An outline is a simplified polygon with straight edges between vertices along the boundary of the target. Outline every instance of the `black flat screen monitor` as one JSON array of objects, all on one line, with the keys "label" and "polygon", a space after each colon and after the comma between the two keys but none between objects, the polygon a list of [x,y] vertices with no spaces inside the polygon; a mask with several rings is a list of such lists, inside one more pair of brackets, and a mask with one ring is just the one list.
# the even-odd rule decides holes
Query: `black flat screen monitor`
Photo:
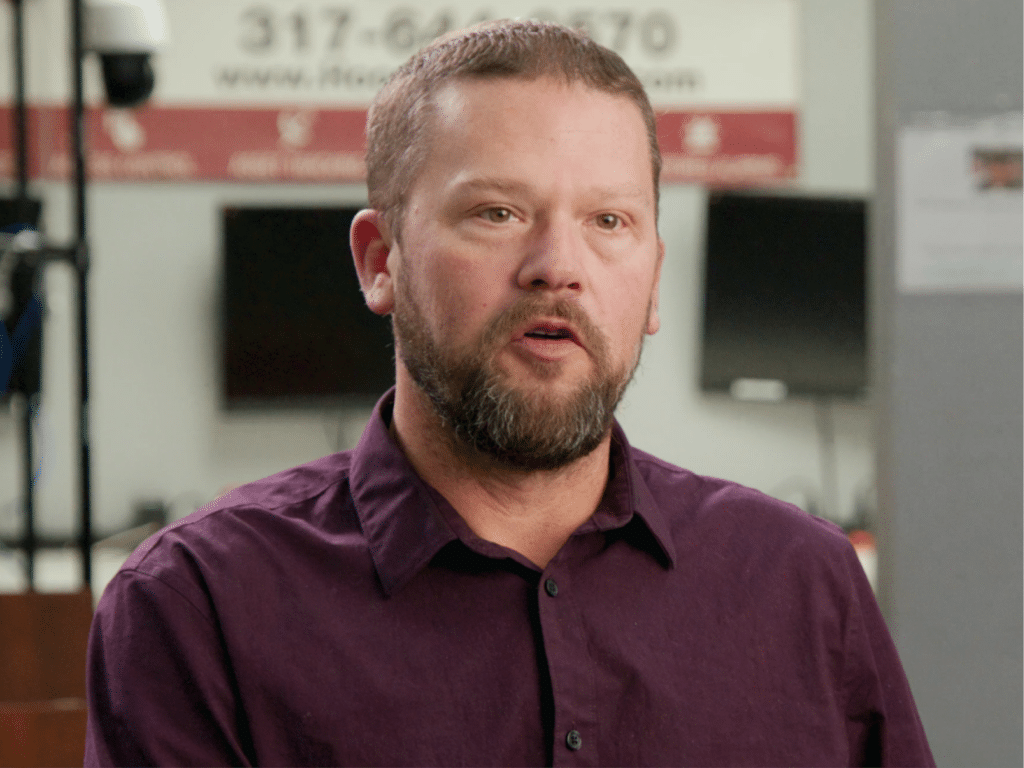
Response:
[{"label": "black flat screen monitor", "polygon": [[389,320],[373,314],[366,306],[358,283],[349,246],[349,227],[358,208],[324,207],[230,207],[223,209],[223,325],[222,340],[224,401],[227,408],[325,406],[373,403],[394,381],[393,346]]},{"label": "black flat screen monitor", "polygon": [[788,395],[862,397],[867,387],[865,323],[866,222],[864,201],[858,199],[794,197],[720,192],[710,194],[707,221],[701,383],[704,390],[731,392],[734,396],[777,400]]}]

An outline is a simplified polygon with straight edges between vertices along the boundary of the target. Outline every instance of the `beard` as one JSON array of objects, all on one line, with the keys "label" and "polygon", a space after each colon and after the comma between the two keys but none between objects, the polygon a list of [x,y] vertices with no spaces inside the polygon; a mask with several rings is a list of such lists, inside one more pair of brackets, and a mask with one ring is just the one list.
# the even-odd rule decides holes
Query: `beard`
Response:
[{"label": "beard", "polygon": [[[609,433],[617,406],[638,365],[643,336],[639,337],[631,364],[616,368],[610,363],[608,341],[576,303],[530,294],[489,322],[471,351],[463,353],[443,346],[429,331],[429,324],[405,280],[399,280],[393,316],[393,326],[398,357],[439,418],[454,450],[486,458],[502,468],[521,471],[550,470],[564,467],[595,450]],[[508,344],[513,332],[534,318],[557,317],[572,323],[595,365],[592,375],[564,397],[556,398],[551,387],[538,386],[529,391],[515,387],[495,363],[496,355]],[[537,379],[554,379],[559,365],[539,362],[532,366]]]}]

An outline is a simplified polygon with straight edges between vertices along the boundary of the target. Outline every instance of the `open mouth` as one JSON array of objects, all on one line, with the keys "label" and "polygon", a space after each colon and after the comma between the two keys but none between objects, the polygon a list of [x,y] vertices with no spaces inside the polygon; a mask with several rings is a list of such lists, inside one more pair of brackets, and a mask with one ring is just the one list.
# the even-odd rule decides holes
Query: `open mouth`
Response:
[{"label": "open mouth", "polygon": [[539,327],[523,333],[525,337],[546,340],[566,340],[575,341],[574,336],[570,330],[566,328],[553,328]]},{"label": "open mouth", "polygon": [[563,341],[570,341],[580,345],[580,341],[569,325],[561,322],[553,321],[542,321],[525,330],[523,334],[523,338],[554,342]]}]

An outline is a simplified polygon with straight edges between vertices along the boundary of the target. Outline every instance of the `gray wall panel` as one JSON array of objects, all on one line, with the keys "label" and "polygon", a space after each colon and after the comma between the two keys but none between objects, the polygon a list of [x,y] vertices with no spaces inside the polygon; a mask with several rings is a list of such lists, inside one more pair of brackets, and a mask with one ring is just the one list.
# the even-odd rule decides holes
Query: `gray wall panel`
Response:
[{"label": "gray wall panel", "polygon": [[1023,80],[1021,62],[1024,3],[1012,0],[904,0],[892,3],[894,22],[900,35],[900,46],[894,53],[898,69],[894,72],[896,93],[900,108],[905,111],[942,109],[960,112],[980,112],[1021,107]]},{"label": "gray wall panel", "polygon": [[1012,765],[1021,764],[1021,652],[1022,516],[1021,512],[1022,464],[1022,303],[1020,297],[903,297],[897,302],[895,348],[900,360],[895,364],[892,401],[894,453],[897,461],[894,474],[893,577],[898,642],[936,758],[944,765]]},{"label": "gray wall panel", "polygon": [[879,472],[882,599],[939,765],[1022,765],[1022,601],[1022,485],[1022,401],[1022,301],[1021,294],[912,295],[899,292],[895,283],[895,224],[897,207],[895,135],[920,112],[946,112],[957,121],[1022,107],[1022,4],[1017,0],[877,0],[876,9],[878,52],[878,190],[873,235],[873,283],[877,325],[874,363],[879,394]]}]

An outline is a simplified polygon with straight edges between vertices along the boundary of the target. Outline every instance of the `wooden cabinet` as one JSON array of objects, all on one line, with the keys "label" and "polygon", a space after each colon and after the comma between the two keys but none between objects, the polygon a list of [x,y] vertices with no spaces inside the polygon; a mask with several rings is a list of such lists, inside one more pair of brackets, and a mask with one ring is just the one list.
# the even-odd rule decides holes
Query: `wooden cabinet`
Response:
[{"label": "wooden cabinet", "polygon": [[67,594],[28,594],[0,595],[0,766],[80,766],[83,760],[86,719],[85,688],[85,663],[87,639],[92,615],[92,600],[89,591]]}]

